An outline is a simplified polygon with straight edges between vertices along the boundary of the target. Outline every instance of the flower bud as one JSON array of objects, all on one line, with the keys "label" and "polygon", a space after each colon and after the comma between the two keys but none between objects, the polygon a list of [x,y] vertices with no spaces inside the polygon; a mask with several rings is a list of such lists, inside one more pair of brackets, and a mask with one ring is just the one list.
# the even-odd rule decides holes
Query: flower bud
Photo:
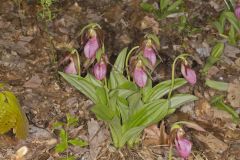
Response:
[{"label": "flower bud", "polygon": [[152,66],[154,66],[156,63],[156,54],[154,50],[153,49],[153,48],[146,46],[144,49],[144,51],[143,56],[149,60]]},{"label": "flower bud", "polygon": [[77,74],[77,69],[76,69],[74,61],[72,57],[70,59],[69,57],[70,63],[64,68],[64,72],[70,74]]},{"label": "flower bud", "polygon": [[240,3],[236,5],[235,9],[234,13],[235,11],[235,15],[239,21],[240,19]]},{"label": "flower bud", "polygon": [[143,55],[143,56],[149,60],[152,66],[154,66],[156,63],[156,51],[154,50],[155,48],[155,46],[153,45],[151,40],[150,39],[148,40],[147,41],[144,48]]},{"label": "flower bud", "polygon": [[99,45],[96,34],[95,36],[94,36],[88,40],[84,47],[84,54],[86,58],[91,59],[94,57],[95,57],[96,53],[99,48]]},{"label": "flower bud", "polygon": [[177,151],[180,157],[184,158],[184,159],[188,157],[190,155],[192,146],[192,143],[188,140],[182,137],[176,137],[175,139],[175,143]]},{"label": "flower bud", "polygon": [[101,80],[105,78],[106,77],[107,69],[106,63],[102,60],[98,63],[96,63],[93,69],[94,74],[96,79]]},{"label": "flower bud", "polygon": [[182,63],[181,66],[181,70],[182,74],[187,81],[192,85],[194,85],[196,83],[197,79],[196,78],[196,74],[194,70],[190,68],[189,67],[189,66]]},{"label": "flower bud", "polygon": [[138,86],[142,88],[146,85],[147,81],[147,75],[144,70],[141,63],[143,62],[139,61],[136,66],[133,73],[133,78],[135,82]]}]

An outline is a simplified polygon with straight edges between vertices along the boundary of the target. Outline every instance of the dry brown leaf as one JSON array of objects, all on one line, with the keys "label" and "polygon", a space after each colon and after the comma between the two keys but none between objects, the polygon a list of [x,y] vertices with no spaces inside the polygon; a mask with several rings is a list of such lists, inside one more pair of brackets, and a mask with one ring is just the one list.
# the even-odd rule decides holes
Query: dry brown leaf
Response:
[{"label": "dry brown leaf", "polygon": [[196,116],[203,119],[208,120],[206,119],[211,119],[213,115],[212,111],[211,106],[206,99],[202,98],[204,99],[201,99],[196,102],[195,111]]},{"label": "dry brown leaf", "polygon": [[159,32],[159,24],[154,18],[147,16],[145,16],[141,22],[141,27],[140,27],[143,31],[143,29],[152,28],[153,32],[156,34],[160,33]]},{"label": "dry brown leaf", "polygon": [[100,127],[99,123],[93,119],[92,118],[89,122],[88,120],[88,126],[89,140],[90,154],[90,158],[91,160],[95,160],[101,149],[102,142],[103,143],[106,139],[106,137],[103,131]]},{"label": "dry brown leaf", "polygon": [[199,133],[195,134],[194,133],[194,137],[198,140],[202,142],[204,144],[212,151],[216,153],[222,153],[228,149],[228,145],[222,141],[211,134],[204,135]]},{"label": "dry brown leaf", "polygon": [[232,107],[239,108],[240,108],[240,83],[239,81],[235,83],[230,83],[229,85],[227,99],[230,103]]},{"label": "dry brown leaf", "polygon": [[155,124],[143,130],[145,131],[143,132],[147,135],[146,136],[144,141],[145,145],[164,145],[168,144],[169,140],[169,137],[165,130],[165,127],[164,122],[162,122],[160,128]]}]

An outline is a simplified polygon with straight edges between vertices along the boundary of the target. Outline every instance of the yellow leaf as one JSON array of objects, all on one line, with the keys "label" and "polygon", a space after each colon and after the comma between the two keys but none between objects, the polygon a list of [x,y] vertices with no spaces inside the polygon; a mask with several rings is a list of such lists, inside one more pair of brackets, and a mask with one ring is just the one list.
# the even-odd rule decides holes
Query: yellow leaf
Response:
[{"label": "yellow leaf", "polygon": [[17,99],[14,95],[13,93],[6,91],[2,91],[4,92],[0,93],[0,104],[2,103],[5,105],[1,105],[4,107],[0,107],[2,114],[0,114],[0,134],[2,134],[1,130],[7,132],[6,130],[8,129],[8,131],[12,128],[15,132],[17,138],[22,139],[26,139],[26,138],[28,134],[28,122],[26,117],[20,106],[20,105]]}]

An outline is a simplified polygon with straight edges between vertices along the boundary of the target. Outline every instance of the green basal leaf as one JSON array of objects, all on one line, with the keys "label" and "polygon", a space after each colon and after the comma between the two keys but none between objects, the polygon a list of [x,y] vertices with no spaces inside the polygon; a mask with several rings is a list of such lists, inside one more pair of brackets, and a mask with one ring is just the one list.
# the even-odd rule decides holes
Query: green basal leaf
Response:
[{"label": "green basal leaf", "polygon": [[229,83],[222,82],[218,81],[210,80],[206,80],[205,84],[209,87],[215,89],[222,91],[227,91],[229,86]]},{"label": "green basal leaf", "polygon": [[97,118],[102,119],[100,120],[108,121],[112,120],[112,119],[114,116],[115,115],[113,111],[107,106],[99,103],[99,104],[94,105],[91,109],[92,112],[96,114]]},{"label": "green basal leaf", "polygon": [[121,129],[122,127],[120,123],[120,121],[121,121],[119,117],[115,116],[109,124],[110,128],[113,141],[115,147],[119,147],[120,140],[122,136],[122,129]]},{"label": "green basal leaf", "polygon": [[59,72],[60,75],[69,83],[77,89],[83,94],[93,101],[96,105],[98,99],[96,94],[96,90],[94,85],[93,84],[89,82],[85,79],[79,76],[68,74],[62,73],[64,72]]},{"label": "green basal leaf", "polygon": [[119,96],[117,100],[117,104],[120,114],[121,114],[122,122],[122,123],[126,123],[125,122],[128,118],[129,111],[128,102],[125,98],[120,97]]},{"label": "green basal leaf", "polygon": [[130,82],[123,76],[123,74],[116,71],[111,71],[110,75],[109,84],[110,89],[114,89],[123,84],[126,82]]},{"label": "green basal leaf", "polygon": [[211,52],[211,55],[209,55],[216,58],[220,58],[221,57],[224,50],[224,43],[220,42],[216,44],[213,48]]},{"label": "green basal leaf", "polygon": [[69,140],[68,139],[68,143],[73,145],[76,146],[83,147],[88,145],[89,144],[85,141],[81,139],[77,138]]},{"label": "green basal leaf", "polygon": [[167,100],[159,100],[154,102],[150,102],[146,104],[145,104],[137,111],[133,114],[128,116],[130,117],[129,118],[125,124],[123,124],[123,130],[124,132],[132,128],[140,126],[146,126],[154,122],[155,122],[156,118],[161,119],[165,116],[166,112],[167,114],[168,106],[165,105],[163,108],[162,104]]},{"label": "green basal leaf", "polygon": [[102,87],[97,87],[96,89],[96,93],[98,96],[98,102],[102,104],[107,105],[107,100],[108,102],[107,98],[108,100],[107,95],[108,97],[106,90]]},{"label": "green basal leaf", "polygon": [[198,98],[195,96],[188,94],[176,94],[178,95],[174,95],[170,100],[170,109],[175,108],[177,108],[186,103],[197,100]]},{"label": "green basal leaf", "polygon": [[239,121],[240,119],[239,115],[231,106],[227,105],[223,102],[223,96],[216,96],[214,97],[213,97],[210,103],[215,107],[219,109],[227,112],[232,115],[234,121]]},{"label": "green basal leaf", "polygon": [[141,98],[141,93],[137,92],[128,97],[128,99],[127,99],[129,103],[129,114],[131,115],[141,108],[142,107],[144,106],[142,101]]},{"label": "green basal leaf", "polygon": [[219,43],[216,44],[213,48],[211,52],[211,54],[207,59],[206,64],[205,64],[203,69],[202,71],[205,75],[211,67],[219,60],[220,60],[221,57],[224,50],[224,43],[219,42]]},{"label": "green basal leaf", "polygon": [[224,15],[231,24],[231,26],[232,24],[234,28],[239,32],[240,32],[240,24],[238,20],[234,14],[233,12],[224,12]]},{"label": "green basal leaf", "polygon": [[127,82],[124,82],[115,89],[113,89],[109,94],[111,98],[113,94],[115,94],[121,97],[127,98],[128,97],[138,91],[138,87],[135,84],[135,83],[129,81],[125,81]]},{"label": "green basal leaf", "polygon": [[145,127],[146,126],[138,126],[140,127],[135,127],[130,129],[125,132],[121,138],[119,145],[120,148],[124,146],[128,140],[129,140],[133,137],[140,134],[143,130]]},{"label": "green basal leaf", "polygon": [[170,5],[170,8],[169,6],[167,10],[168,12],[172,12],[176,11],[180,4],[181,5],[183,2],[183,0],[178,0],[176,1]]},{"label": "green basal leaf", "polygon": [[143,1],[140,5],[143,10],[147,12],[153,12],[155,9],[152,4],[146,3],[144,2]]},{"label": "green basal leaf", "polygon": [[236,43],[236,37],[237,39],[235,30],[233,26],[231,26],[228,34],[228,38],[229,44],[234,45],[236,45],[237,41]]},{"label": "green basal leaf", "polygon": [[114,70],[122,74],[123,74],[125,62],[126,57],[128,48],[124,48],[119,54],[114,64],[113,70]]},{"label": "green basal leaf", "polygon": [[221,35],[222,34],[224,33],[224,26],[222,26],[220,22],[216,21],[214,22],[213,23],[213,24]]},{"label": "green basal leaf", "polygon": [[116,88],[117,86],[122,84],[123,83],[127,81],[127,80],[123,75],[124,68],[126,56],[127,54],[127,48],[124,48],[119,54],[115,62],[111,72],[110,75],[110,77],[108,83],[109,88],[112,89]]},{"label": "green basal leaf", "polygon": [[91,83],[96,87],[102,87],[103,86],[103,82],[99,80],[98,80],[92,75],[88,73],[86,76],[85,78],[84,76],[84,79]]},{"label": "green basal leaf", "polygon": [[[170,91],[171,87],[171,80],[167,80],[167,81],[162,82],[158,84],[151,89],[151,91],[150,91],[144,95],[143,100],[144,102],[148,102],[159,99],[165,95]],[[174,87],[173,90],[174,90],[182,86],[188,82],[185,79],[181,78],[176,78],[174,83]]]}]

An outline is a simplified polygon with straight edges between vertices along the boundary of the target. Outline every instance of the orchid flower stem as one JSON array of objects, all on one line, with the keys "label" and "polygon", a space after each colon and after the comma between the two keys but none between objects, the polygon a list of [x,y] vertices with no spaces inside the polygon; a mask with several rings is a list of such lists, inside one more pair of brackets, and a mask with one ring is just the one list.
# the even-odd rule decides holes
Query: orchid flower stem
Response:
[{"label": "orchid flower stem", "polygon": [[77,50],[75,49],[74,48],[71,52],[71,54],[76,54],[77,56],[77,60],[78,74],[80,77],[81,73],[81,66],[80,57]]},{"label": "orchid flower stem", "polygon": [[125,66],[127,74],[128,80],[130,80],[130,75],[129,70],[128,66],[129,68],[128,63],[129,65],[129,60],[131,53],[134,53],[132,52],[140,47],[138,46],[136,46],[132,48],[127,55],[125,63]]},{"label": "orchid flower stem", "polygon": [[187,60],[184,58],[191,55],[186,54],[182,54],[177,57],[175,59],[172,65],[172,71],[171,75],[172,73],[171,77],[172,75],[171,80],[171,86],[170,90],[168,94],[168,103],[170,107],[171,103],[170,105],[170,99],[172,92],[173,88],[174,88],[175,74],[175,66],[178,60],[178,59],[182,59],[183,61]]}]

